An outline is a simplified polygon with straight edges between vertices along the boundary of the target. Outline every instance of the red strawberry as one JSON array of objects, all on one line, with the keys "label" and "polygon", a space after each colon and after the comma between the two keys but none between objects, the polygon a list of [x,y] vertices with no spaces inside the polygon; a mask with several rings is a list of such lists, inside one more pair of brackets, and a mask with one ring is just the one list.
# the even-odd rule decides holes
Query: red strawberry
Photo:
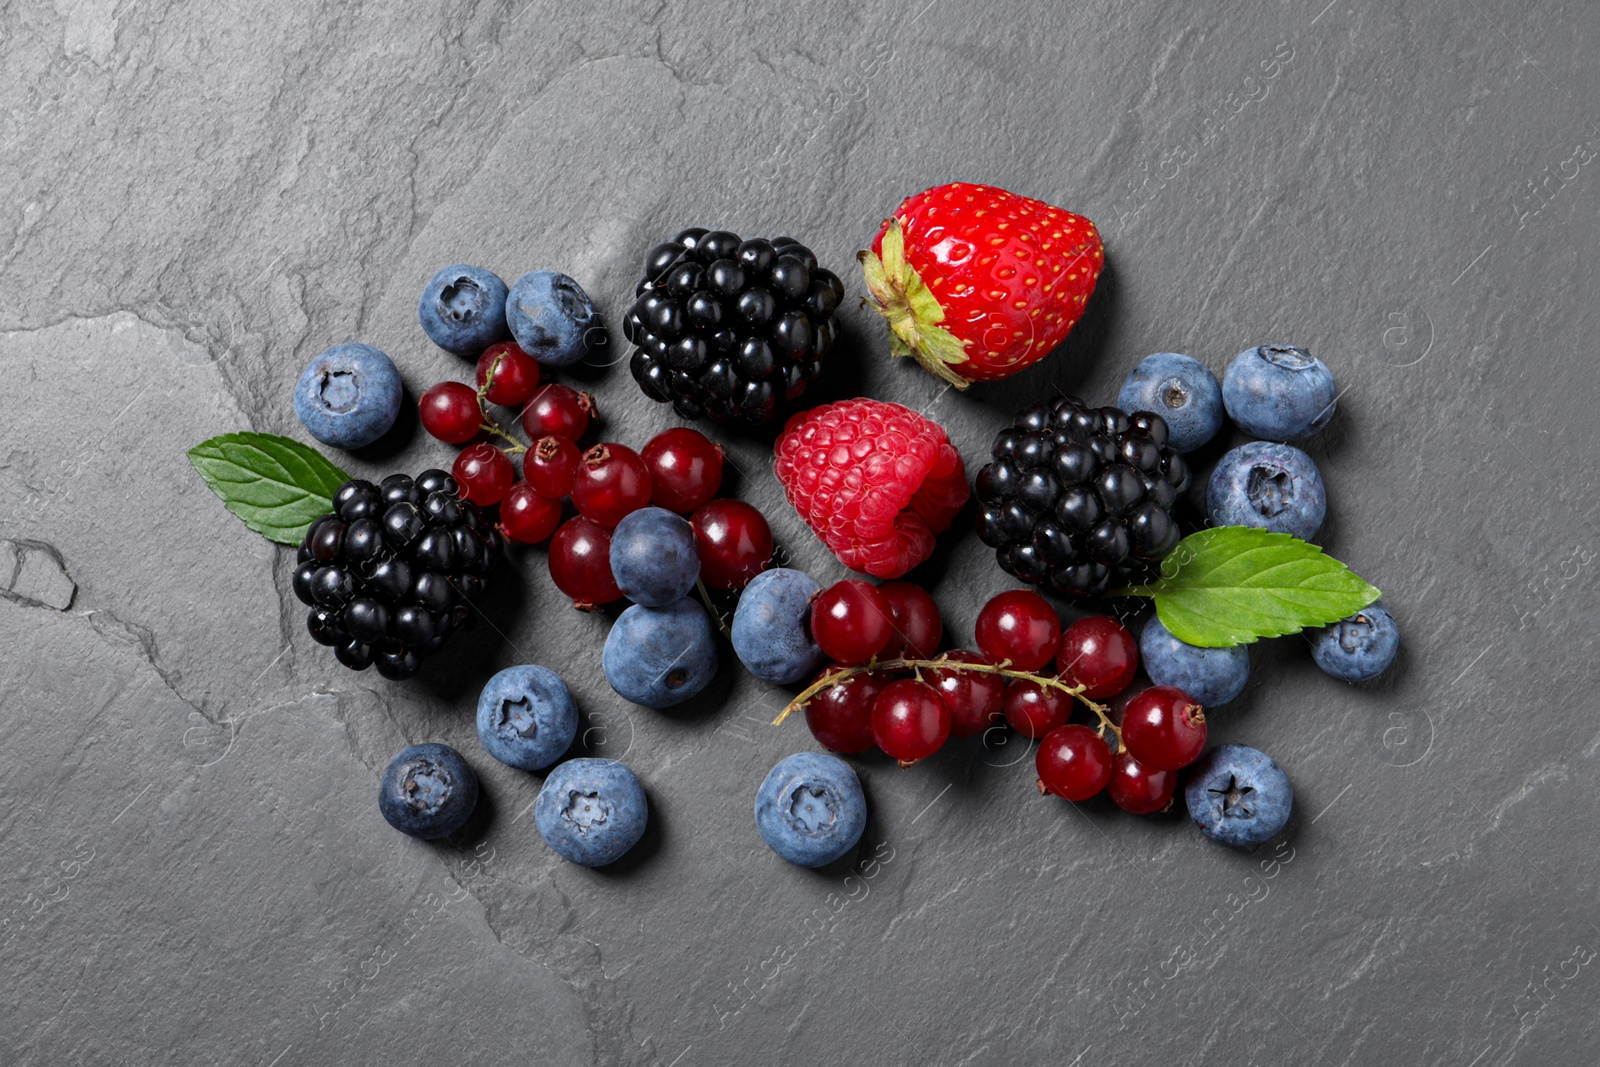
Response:
[{"label": "red strawberry", "polygon": [[892,355],[913,355],[928,371],[962,389],[969,381],[1005,378],[1033,364],[1055,348],[1078,320],[1105,263],[1101,239],[1092,221],[1057,207],[993,187],[957,182],[930,189],[906,199],[880,230],[871,250],[858,253],[872,302],[889,323]]}]

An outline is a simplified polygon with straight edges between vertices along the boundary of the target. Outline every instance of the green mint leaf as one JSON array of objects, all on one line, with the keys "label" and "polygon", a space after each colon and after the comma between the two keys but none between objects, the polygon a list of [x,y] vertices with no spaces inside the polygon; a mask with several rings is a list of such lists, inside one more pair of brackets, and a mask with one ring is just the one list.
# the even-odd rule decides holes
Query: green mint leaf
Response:
[{"label": "green mint leaf", "polygon": [[1152,596],[1161,622],[1181,641],[1203,647],[1226,647],[1253,642],[1259,638],[1281,636],[1339,621],[1376,601],[1382,593],[1314,545],[1284,533],[1234,525],[1204,530],[1185,538],[1162,563],[1162,577],[1151,584],[1114,591],[1113,595]]},{"label": "green mint leaf", "polygon": [[192,465],[229,510],[242,519],[249,528],[280,544],[300,544],[311,522],[332,510],[332,493],[350,477],[314,449],[291,438],[269,434],[246,432],[218,435],[191,448],[187,454]]}]

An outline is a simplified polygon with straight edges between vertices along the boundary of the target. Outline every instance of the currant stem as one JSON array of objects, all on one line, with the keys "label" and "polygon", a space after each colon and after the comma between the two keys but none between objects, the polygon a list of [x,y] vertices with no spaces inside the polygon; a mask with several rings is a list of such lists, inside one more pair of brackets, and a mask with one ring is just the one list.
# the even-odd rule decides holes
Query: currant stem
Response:
[{"label": "currant stem", "polygon": [[974,663],[961,660],[954,660],[942,655],[932,660],[899,658],[869,662],[832,673],[808,686],[789,703],[774,721],[773,725],[780,725],[793,713],[800,710],[818,694],[855,676],[873,671],[889,671],[906,670],[917,672],[926,669],[951,669],[956,671],[995,674],[1013,680],[1031,681],[1045,688],[1055,689],[1069,695],[1092,711],[1099,721],[1099,733],[1109,730],[1121,739],[1120,729],[1109,719],[1107,707],[1083,695],[1084,686],[1071,686],[1056,677],[1012,669],[1005,660],[1000,664]]},{"label": "currant stem", "polygon": [[498,353],[486,372],[484,382],[475,392],[481,418],[480,428],[486,432],[510,442],[511,447],[502,449],[508,456],[522,455],[528,451],[528,446],[507,431],[488,413],[485,402],[488,391],[493,387],[496,374],[504,359],[504,353]]},{"label": "currant stem", "polygon": [[702,580],[696,579],[696,587],[700,599],[713,619],[724,638],[732,641],[731,629],[724,619],[723,614],[714,603],[708,589]]}]

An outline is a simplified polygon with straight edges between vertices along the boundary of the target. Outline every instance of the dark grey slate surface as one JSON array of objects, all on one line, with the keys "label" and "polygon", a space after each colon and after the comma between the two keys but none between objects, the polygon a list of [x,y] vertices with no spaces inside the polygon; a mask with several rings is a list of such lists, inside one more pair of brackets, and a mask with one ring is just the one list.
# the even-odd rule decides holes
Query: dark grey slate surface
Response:
[{"label": "dark grey slate surface", "polygon": [[[1588,1064],[1599,1035],[1596,684],[1594,378],[1598,7],[1582,3],[1025,3],[705,4],[205,5],[93,0],[0,9],[0,405],[0,679],[7,801],[0,810],[0,1062],[256,1065],[524,1061],[564,1064],[897,1063]],[[989,181],[1087,213],[1105,232],[1109,266],[1084,322],[1057,356],[1009,383],[956,396],[910,366],[888,366],[876,326],[853,306],[834,391],[896,398],[940,418],[974,467],[998,421],[1033,395],[1061,387],[1107,402],[1133,360],[1156,349],[1188,351],[1217,369],[1247,344],[1296,340],[1328,359],[1344,388],[1338,424],[1315,449],[1331,488],[1330,549],[1384,588],[1407,641],[1392,679],[1362,691],[1323,678],[1294,638],[1259,648],[1247,696],[1212,716],[1213,735],[1266,748],[1295,781],[1299,813],[1278,848],[1241,856],[1209,845],[1184,823],[1041,801],[1023,749],[957,745],[912,771],[864,761],[873,814],[855,871],[789,869],[754,834],[751,797],[772,762],[811,743],[801,724],[765,725],[785,697],[729,670],[716,702],[681,717],[622,706],[598,675],[604,620],[564,609],[536,552],[518,561],[480,642],[404,687],[342,670],[308,640],[285,586],[288,559],[223,512],[182,457],[202,437],[240,427],[297,434],[288,399],[299,366],[327,343],[363,339],[395,355],[413,392],[466,368],[422,339],[413,316],[418,286],[445,262],[569,271],[616,317],[647,245],[691,222],[803,236],[839,271],[903,195],[953,177]],[[537,839],[528,810],[538,783],[480,754],[468,709],[491,670],[525,660],[561,669],[582,703],[594,749],[629,761],[651,793],[655,829],[620,871],[565,866]],[[430,847],[390,832],[371,801],[381,765],[407,741],[453,742],[481,769],[492,817],[480,837]],[[928,574],[960,641],[983,598],[1009,584],[969,534],[951,538]],[[826,580],[842,575],[782,502],[759,441],[730,439],[742,494],[766,510],[793,560]],[[636,444],[672,421],[617,368],[587,373],[613,436]],[[368,475],[444,462],[448,452],[420,436],[347,463]]]}]

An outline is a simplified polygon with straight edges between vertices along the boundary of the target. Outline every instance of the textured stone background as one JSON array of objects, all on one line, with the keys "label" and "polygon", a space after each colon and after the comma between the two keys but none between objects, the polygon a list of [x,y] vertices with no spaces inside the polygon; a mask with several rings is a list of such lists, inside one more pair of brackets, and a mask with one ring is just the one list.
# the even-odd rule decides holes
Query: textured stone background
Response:
[{"label": "textured stone background", "polygon": [[[1547,1],[1036,4],[929,0],[787,5],[501,2],[354,6],[61,0],[0,7],[0,695],[7,801],[0,809],[0,1063],[273,1065],[533,1061],[556,1064],[899,1063],[1590,1064],[1600,1033],[1597,681],[1594,377],[1598,6]],[[941,419],[974,467],[1003,416],[1057,387],[1106,403],[1134,359],[1160,348],[1191,352],[1217,369],[1248,344],[1295,340],[1328,359],[1344,388],[1338,422],[1315,447],[1333,498],[1328,547],[1384,589],[1407,641],[1400,668],[1376,688],[1350,689],[1319,674],[1296,638],[1257,648],[1248,695],[1211,717],[1213,736],[1263,746],[1289,770],[1299,813],[1279,843],[1248,856],[1213,847],[1182,821],[1041,801],[1024,747],[958,744],[911,771],[861,760],[873,814],[857,861],[815,873],[784,866],[753,831],[751,797],[772,762],[812,743],[801,724],[765,725],[785,697],[730,669],[712,701],[672,717],[620,704],[598,673],[605,618],[570,613],[532,550],[489,608],[499,625],[404,686],[343,670],[309,640],[286,586],[289,558],[223,512],[182,455],[206,435],[243,428],[299,434],[288,399],[299,366],[328,343],[363,339],[395,355],[413,392],[467,368],[423,339],[413,313],[419,285],[443,263],[568,270],[617,317],[645,247],[688,223],[801,236],[850,281],[850,256],[905,193],[955,177],[992,182],[1071,207],[1101,223],[1109,265],[1084,322],[1058,355],[1008,383],[955,396],[910,366],[887,366],[878,329],[853,305],[831,393],[894,397]],[[468,711],[489,672],[525,660],[561,669],[585,708],[587,747],[632,764],[652,796],[653,831],[619,870],[565,866],[536,836],[528,810],[539,783],[482,755]],[[379,769],[401,745],[432,738],[458,745],[481,771],[491,817],[464,839],[428,846],[389,831],[372,803]],[[982,599],[1009,584],[971,534],[952,536],[926,571],[961,642]],[[742,494],[765,509],[796,566],[842,576],[780,499],[760,439],[728,437]],[[577,376],[601,397],[606,435],[636,444],[673,421],[614,366]],[[449,452],[412,431],[345,464],[369,475],[445,463]]]}]

